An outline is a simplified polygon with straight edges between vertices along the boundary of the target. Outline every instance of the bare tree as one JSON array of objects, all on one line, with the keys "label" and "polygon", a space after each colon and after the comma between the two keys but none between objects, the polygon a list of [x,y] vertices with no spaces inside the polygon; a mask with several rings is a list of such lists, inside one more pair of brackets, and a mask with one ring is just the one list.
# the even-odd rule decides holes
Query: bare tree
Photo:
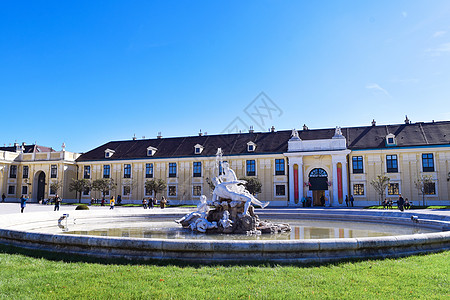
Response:
[{"label": "bare tree", "polygon": [[107,192],[115,190],[117,188],[117,184],[115,183],[113,179],[103,178],[102,179],[98,179],[93,181],[92,184],[92,190],[101,192],[103,197],[105,197]]},{"label": "bare tree", "polygon": [[86,179],[72,179],[72,181],[69,186],[69,191],[75,191],[80,194],[79,195],[78,200],[79,198],[79,203],[81,203],[81,198],[82,192],[86,190],[86,189],[90,189],[91,185],[90,181]]},{"label": "bare tree", "polygon": [[421,175],[423,176],[417,178],[414,183],[419,192],[419,194],[422,194],[423,206],[427,205],[426,204],[425,199],[425,195],[430,194],[434,194],[435,192],[435,188],[434,183],[432,179],[432,176],[428,175]]},{"label": "bare tree", "polygon": [[246,182],[244,185],[248,192],[249,192],[253,195],[256,195],[257,193],[261,193],[262,189],[262,184],[260,180],[258,178],[254,177],[245,177],[240,179],[246,181]]},{"label": "bare tree", "polygon": [[63,186],[63,182],[61,181],[55,181],[57,182],[52,182],[50,185],[50,190],[55,193],[53,194],[58,194],[58,192],[61,188]]},{"label": "bare tree", "polygon": [[374,178],[370,183],[373,187],[379,196],[379,203],[381,206],[381,201],[383,200],[386,188],[388,186],[390,179],[390,178],[385,175],[378,175],[375,180]]},{"label": "bare tree", "polygon": [[166,184],[164,180],[160,179],[153,179],[151,180],[146,180],[145,184],[145,188],[150,191],[152,191],[154,192],[154,196],[156,199],[156,194],[165,190],[166,188]]}]

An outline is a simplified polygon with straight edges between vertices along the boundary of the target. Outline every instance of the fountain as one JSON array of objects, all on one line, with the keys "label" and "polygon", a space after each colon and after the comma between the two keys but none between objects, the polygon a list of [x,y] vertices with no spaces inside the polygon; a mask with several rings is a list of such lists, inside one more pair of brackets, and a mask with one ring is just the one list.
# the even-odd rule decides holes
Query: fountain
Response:
[{"label": "fountain", "polygon": [[[215,207],[210,211],[206,196],[202,195],[196,211],[188,214],[174,222],[181,224],[185,228],[189,228],[193,231],[203,233],[245,234],[280,233],[292,230],[288,224],[276,224],[266,221],[260,221],[258,216],[254,212],[254,208],[252,204],[265,208],[269,203],[260,201],[246,189],[244,185],[247,182],[238,179],[236,175],[227,162],[223,162],[221,148],[218,148],[216,155],[216,168],[219,174],[211,180],[215,187],[213,192],[211,204]],[[221,172],[221,165],[223,172]]]}]

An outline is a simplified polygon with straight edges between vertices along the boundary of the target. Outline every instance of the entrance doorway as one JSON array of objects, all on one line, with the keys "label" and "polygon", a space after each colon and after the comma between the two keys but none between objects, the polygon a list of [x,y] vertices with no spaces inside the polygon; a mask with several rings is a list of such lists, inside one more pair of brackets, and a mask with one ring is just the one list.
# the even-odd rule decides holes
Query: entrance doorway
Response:
[{"label": "entrance doorway", "polygon": [[325,191],[328,190],[328,177],[327,173],[324,169],[320,168],[317,168],[312,170],[309,174],[309,190],[313,192],[313,206],[324,206],[325,204]]},{"label": "entrance doorway", "polygon": [[37,201],[43,200],[45,195],[45,184],[46,177],[44,172],[40,172],[38,176],[37,185]]}]

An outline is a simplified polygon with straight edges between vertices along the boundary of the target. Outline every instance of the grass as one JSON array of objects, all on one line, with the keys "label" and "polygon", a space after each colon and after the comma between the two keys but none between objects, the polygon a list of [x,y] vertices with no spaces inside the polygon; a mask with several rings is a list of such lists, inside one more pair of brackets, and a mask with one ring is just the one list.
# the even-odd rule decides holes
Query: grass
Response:
[{"label": "grass", "polygon": [[27,250],[0,246],[0,298],[17,299],[70,299],[74,298],[95,299],[229,299],[351,299],[449,299],[450,295],[450,252],[415,256],[397,259],[371,260],[312,266],[302,266],[290,265],[286,266],[266,264],[258,265],[186,265],[167,262],[155,262],[147,264],[128,264],[123,262],[104,260],[91,260],[87,262],[75,257],[42,252],[34,252],[26,254]]},{"label": "grass", "polygon": [[[414,205],[414,206],[407,210],[424,209],[450,209],[450,206],[440,205],[434,205],[426,206]],[[373,206],[365,207],[365,209],[384,209],[382,205],[377,205]],[[397,206],[392,206],[392,210],[393,209],[399,210]]]}]

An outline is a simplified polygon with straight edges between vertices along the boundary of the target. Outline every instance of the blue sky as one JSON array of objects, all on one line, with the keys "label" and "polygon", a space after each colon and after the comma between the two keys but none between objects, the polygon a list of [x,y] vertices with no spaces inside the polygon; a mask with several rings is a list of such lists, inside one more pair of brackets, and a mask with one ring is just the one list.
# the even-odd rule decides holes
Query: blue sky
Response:
[{"label": "blue sky", "polygon": [[0,1],[0,74],[1,122],[0,145],[17,142],[36,143],[58,149],[64,141],[69,151],[84,152],[112,140],[130,139],[135,134],[137,138],[154,138],[160,131],[164,137],[194,135],[200,131],[215,134],[234,130],[247,130],[251,124],[256,131],[264,131],[273,125],[278,129],[301,128],[304,123],[310,128],[320,128],[369,125],[373,118],[380,124],[402,124],[406,114],[413,121],[450,120],[450,1],[354,1],[4,1]]}]

